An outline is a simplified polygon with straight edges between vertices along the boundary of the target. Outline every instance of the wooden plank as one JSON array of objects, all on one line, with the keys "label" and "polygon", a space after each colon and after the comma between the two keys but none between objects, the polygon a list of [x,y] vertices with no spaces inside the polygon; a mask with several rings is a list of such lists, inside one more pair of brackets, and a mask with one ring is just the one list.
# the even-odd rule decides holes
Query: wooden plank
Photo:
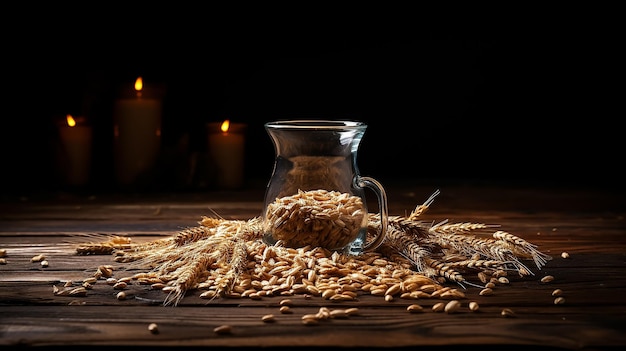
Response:
[{"label": "wooden plank", "polygon": [[[87,345],[187,346],[270,347],[296,345],[300,346],[393,347],[440,345],[519,345],[575,349],[620,346],[626,341],[620,327],[626,320],[625,314],[610,313],[610,309],[578,310],[588,315],[584,320],[576,314],[568,314],[561,309],[553,313],[540,308],[520,310],[515,318],[502,318],[498,308],[486,308],[479,313],[465,311],[452,314],[429,312],[414,314],[408,313],[401,307],[359,307],[359,314],[345,319],[322,320],[315,326],[302,326],[302,315],[316,313],[317,307],[294,307],[294,314],[279,314],[276,307],[255,306],[251,307],[188,307],[172,308],[149,306],[128,306],[112,311],[109,306],[67,306],[61,309],[55,306],[41,306],[36,309],[20,306],[3,307],[3,314],[13,317],[0,320],[3,344],[26,343],[30,345]],[[217,335],[212,330],[219,325],[232,326],[232,335]],[[276,315],[276,323],[263,323],[260,318],[270,312]],[[149,323],[158,323],[159,335],[152,335],[148,330]],[[346,305],[333,305],[330,309],[343,309]]]},{"label": "wooden plank", "polygon": [[[578,190],[571,192],[556,190],[545,193],[523,189],[442,189],[442,195],[422,217],[428,221],[474,222],[498,224],[500,228],[536,244],[554,258],[539,270],[528,262],[535,276],[510,277],[510,284],[496,286],[493,296],[479,296],[480,288],[466,283],[461,311],[451,314],[433,312],[431,308],[435,303],[447,300],[431,299],[385,301],[384,297],[361,294],[355,302],[332,302],[319,297],[290,296],[295,303],[291,314],[280,314],[279,303],[284,297],[265,297],[260,300],[223,298],[208,300],[199,297],[200,291],[190,290],[176,307],[162,305],[167,294],[144,285],[131,284],[126,290],[130,298],[121,301],[116,298],[117,290],[100,280],[84,297],[57,296],[53,292],[53,285],[59,288],[69,280],[77,287],[101,265],[109,263],[121,269],[129,264],[115,264],[111,255],[76,255],[74,245],[112,235],[129,235],[134,242],[147,242],[167,237],[188,226],[195,226],[203,214],[211,215],[207,203],[219,214],[226,214],[234,219],[248,219],[260,212],[261,201],[245,200],[245,194],[230,200],[225,193],[209,200],[199,197],[161,199],[157,198],[109,199],[81,203],[33,202],[18,204],[0,204],[0,248],[7,250],[6,265],[0,265],[0,344],[3,350],[10,346],[74,346],[86,348],[121,346],[150,347],[251,347],[335,346],[369,348],[393,347],[411,349],[428,346],[448,349],[455,346],[499,350],[517,346],[558,350],[609,349],[626,346],[626,265],[626,248],[623,201],[618,195]],[[398,215],[411,210],[431,193],[431,189],[402,188],[392,190],[393,210]],[[358,306],[360,314],[344,319],[325,320],[312,327],[301,324],[301,315],[317,312],[321,306],[336,309]],[[231,335],[215,335],[213,328],[225,323],[233,327]],[[558,288],[564,291],[565,305],[555,305],[552,292]],[[51,264],[45,268],[29,258],[43,252]],[[409,313],[405,307],[417,302],[424,307],[423,313]],[[270,312],[277,317],[276,323],[263,323],[260,318]],[[159,334],[151,334],[146,328],[151,321],[159,324]],[[480,310],[472,313],[466,308],[469,301],[479,302]],[[116,277],[129,276],[139,271],[117,269]],[[515,311],[515,318],[506,318],[501,315],[503,307]],[[541,283],[539,278],[549,274],[556,278],[551,284]],[[567,260],[560,257],[565,250],[571,255]],[[466,275],[468,281],[477,282],[476,276]]]}]

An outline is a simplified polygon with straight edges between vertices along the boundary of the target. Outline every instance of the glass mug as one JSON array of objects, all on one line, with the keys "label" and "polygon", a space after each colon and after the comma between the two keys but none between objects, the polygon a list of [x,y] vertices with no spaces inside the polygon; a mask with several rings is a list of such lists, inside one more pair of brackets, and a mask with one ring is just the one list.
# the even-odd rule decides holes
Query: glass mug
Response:
[{"label": "glass mug", "polygon": [[[263,241],[268,244],[295,248],[306,247],[322,247],[326,249],[355,255],[376,249],[383,241],[386,235],[388,219],[386,192],[381,184],[373,178],[360,176],[356,161],[359,145],[367,127],[364,123],[356,121],[328,120],[286,120],[266,123],[265,128],[273,143],[275,151],[274,167],[265,194],[263,213]],[[368,212],[364,189],[370,189],[377,195],[380,225],[377,233],[371,233],[373,237],[368,239]]]}]

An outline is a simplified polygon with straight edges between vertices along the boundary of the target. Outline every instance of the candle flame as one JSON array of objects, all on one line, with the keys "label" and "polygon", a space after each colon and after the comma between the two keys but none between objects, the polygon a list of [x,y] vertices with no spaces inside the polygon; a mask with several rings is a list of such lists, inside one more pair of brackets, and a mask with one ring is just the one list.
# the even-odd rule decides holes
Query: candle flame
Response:
[{"label": "candle flame", "polygon": [[73,127],[76,126],[76,120],[69,114],[67,114],[66,119],[67,123],[69,127]]},{"label": "candle flame", "polygon": [[230,124],[229,120],[225,120],[221,125],[221,128],[222,132],[226,133],[228,131]]},{"label": "candle flame", "polygon": [[142,77],[138,77],[135,82],[135,84],[134,86],[136,91],[139,92],[143,89],[143,82]]}]

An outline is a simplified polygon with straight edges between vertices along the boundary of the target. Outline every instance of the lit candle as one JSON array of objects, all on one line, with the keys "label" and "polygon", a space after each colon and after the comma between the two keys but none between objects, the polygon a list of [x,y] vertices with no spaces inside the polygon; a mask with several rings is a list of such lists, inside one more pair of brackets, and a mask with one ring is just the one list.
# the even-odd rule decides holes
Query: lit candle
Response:
[{"label": "lit candle", "polygon": [[162,104],[159,99],[148,96],[144,92],[143,80],[140,76],[135,83],[135,96],[130,98],[123,98],[115,101],[114,112],[114,146],[115,172],[118,183],[128,185],[137,181],[139,177],[144,177],[150,174],[156,162],[160,149],[161,141]]},{"label": "lit candle", "polygon": [[64,121],[59,128],[60,136],[63,147],[65,159],[64,170],[67,184],[75,186],[81,186],[87,184],[89,180],[91,164],[92,134],[92,128],[85,124],[85,119],[81,117],[73,118],[69,113]]},{"label": "lit candle", "polygon": [[221,125],[214,123],[208,124],[209,130],[208,147],[216,168],[217,184],[218,188],[231,189],[239,188],[243,185],[244,157],[244,146],[245,142],[243,132],[245,128],[245,124],[231,124],[229,120],[225,120]]}]

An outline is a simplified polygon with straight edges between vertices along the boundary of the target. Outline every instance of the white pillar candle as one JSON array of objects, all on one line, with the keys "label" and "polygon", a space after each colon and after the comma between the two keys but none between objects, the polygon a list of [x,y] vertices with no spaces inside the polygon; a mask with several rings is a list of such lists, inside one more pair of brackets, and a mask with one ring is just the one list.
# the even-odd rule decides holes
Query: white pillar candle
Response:
[{"label": "white pillar candle", "polygon": [[244,179],[244,152],[245,140],[244,136],[245,124],[240,123],[232,125],[228,119],[222,123],[212,123],[208,124],[209,131],[208,140],[208,146],[211,157],[215,166],[217,187],[223,189],[234,189],[239,188],[243,185]]},{"label": "white pillar candle", "polygon": [[147,96],[143,92],[143,82],[140,76],[135,83],[136,97],[119,99],[115,101],[114,112],[114,151],[116,180],[123,185],[131,185],[141,177],[151,173],[159,155],[161,143],[162,103],[160,99]]},{"label": "white pillar candle", "polygon": [[84,118],[80,117],[74,118],[68,114],[64,122],[59,125],[59,132],[66,162],[63,165],[66,183],[73,186],[82,186],[87,184],[90,178],[92,142],[92,128],[85,123]]}]

